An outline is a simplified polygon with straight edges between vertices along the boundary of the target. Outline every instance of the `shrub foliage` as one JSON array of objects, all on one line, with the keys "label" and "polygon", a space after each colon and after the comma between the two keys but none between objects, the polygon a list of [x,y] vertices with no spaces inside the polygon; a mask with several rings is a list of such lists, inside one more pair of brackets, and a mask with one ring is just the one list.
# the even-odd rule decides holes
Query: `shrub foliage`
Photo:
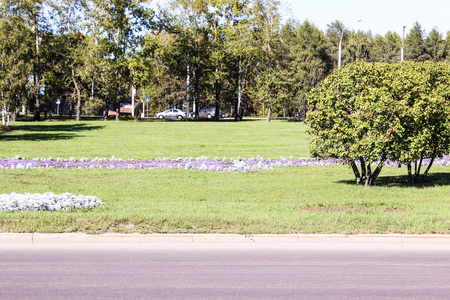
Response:
[{"label": "shrub foliage", "polygon": [[[337,158],[351,167],[355,175],[357,184],[373,185],[385,163],[394,162],[407,167],[409,183],[421,182],[427,175],[436,157],[441,157],[448,153],[450,141],[450,123],[449,119],[450,109],[450,65],[444,63],[430,62],[417,63],[407,62],[392,64],[356,62],[330,74],[323,83],[309,94],[309,110],[307,115],[308,131],[311,135],[311,154],[317,158]],[[425,159],[427,163],[424,168]]]}]

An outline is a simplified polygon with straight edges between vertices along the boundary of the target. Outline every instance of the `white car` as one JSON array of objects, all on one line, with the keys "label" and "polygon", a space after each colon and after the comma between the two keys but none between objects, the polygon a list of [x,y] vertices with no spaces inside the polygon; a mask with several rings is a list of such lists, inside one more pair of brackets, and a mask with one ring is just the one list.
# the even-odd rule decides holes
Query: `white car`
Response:
[{"label": "white car", "polygon": [[177,109],[170,109],[163,112],[160,112],[156,114],[156,118],[161,118],[159,119],[168,118],[176,118],[180,119],[187,118],[187,113],[181,110]]}]

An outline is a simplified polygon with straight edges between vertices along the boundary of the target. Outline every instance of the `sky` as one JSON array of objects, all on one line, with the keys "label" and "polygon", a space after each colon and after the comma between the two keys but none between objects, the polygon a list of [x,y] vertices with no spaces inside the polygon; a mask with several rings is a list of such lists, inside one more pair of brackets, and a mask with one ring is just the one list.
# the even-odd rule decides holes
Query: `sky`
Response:
[{"label": "sky", "polygon": [[405,26],[405,35],[407,35],[417,20],[420,23],[423,30],[427,33],[436,28],[445,37],[450,29],[450,0],[284,0],[282,8],[283,14],[301,22],[307,20],[323,31],[327,30],[327,25],[336,20],[341,21],[347,29],[370,31],[375,35],[377,34],[384,35],[389,31],[397,32],[401,37],[403,32],[403,26]]},{"label": "sky", "polygon": [[[437,28],[444,38],[450,29],[450,0],[279,0],[282,4],[281,10],[284,16],[297,20],[301,22],[307,20],[312,23],[322,31],[326,31],[327,25],[336,20],[341,21],[348,30],[362,30],[366,32],[370,30],[374,35],[379,34],[384,36],[389,31],[397,32],[401,37],[403,33],[403,26],[405,26],[405,35],[407,35],[417,20],[426,34],[434,28]],[[165,4],[169,0],[153,0],[153,3]]]}]

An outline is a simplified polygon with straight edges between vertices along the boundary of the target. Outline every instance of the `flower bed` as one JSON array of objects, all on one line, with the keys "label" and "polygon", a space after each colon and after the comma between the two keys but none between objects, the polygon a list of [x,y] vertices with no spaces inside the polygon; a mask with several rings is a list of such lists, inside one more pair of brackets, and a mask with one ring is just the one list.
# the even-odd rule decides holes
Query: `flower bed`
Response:
[{"label": "flower bed", "polygon": [[[54,159],[50,158],[46,159],[40,158],[27,159],[18,157],[12,158],[0,159],[0,169],[93,169],[155,169],[160,168],[183,169],[190,169],[223,172],[248,172],[269,170],[274,167],[319,166],[342,164],[338,159],[316,160],[307,158],[299,159],[288,158],[281,157],[279,160],[267,159],[258,156],[255,158],[239,158],[222,159],[217,157],[213,159],[205,157],[194,158],[190,157],[170,159],[172,158],[160,158],[153,160],[148,160],[122,159],[113,157],[109,158],[96,158],[92,159],[82,158],[79,161],[74,158],[65,159],[59,158]],[[435,159],[433,164],[439,166],[447,166],[450,162],[450,156],[443,156],[445,157]],[[398,166],[398,162],[392,162],[388,161],[385,165]],[[425,158],[422,164],[427,165],[430,160]]]},{"label": "flower bed", "polygon": [[191,157],[173,159],[169,158],[162,158],[151,160],[118,159],[114,157],[108,158],[98,158],[90,159],[84,158],[77,160],[73,158],[67,159],[58,158],[53,160],[52,158],[46,159],[41,158],[27,159],[17,158],[0,159],[0,169],[47,169],[51,168],[66,169],[72,168],[85,169],[97,168],[110,169],[154,169],[161,168],[184,169],[191,169],[211,171],[245,172],[269,170],[275,167],[316,166],[330,165],[339,163],[339,161],[334,159],[326,160],[298,159],[287,159],[282,157],[278,160],[266,159],[259,157],[247,159],[241,158],[222,159],[218,158],[211,159],[206,157],[193,158]]},{"label": "flower bed", "polygon": [[19,211],[46,211],[69,210],[69,211],[84,208],[91,209],[104,204],[95,196],[74,195],[67,193],[58,195],[51,192],[48,192],[43,194],[29,194],[31,193],[19,194],[14,193],[8,194],[0,194],[0,211],[16,212]]}]

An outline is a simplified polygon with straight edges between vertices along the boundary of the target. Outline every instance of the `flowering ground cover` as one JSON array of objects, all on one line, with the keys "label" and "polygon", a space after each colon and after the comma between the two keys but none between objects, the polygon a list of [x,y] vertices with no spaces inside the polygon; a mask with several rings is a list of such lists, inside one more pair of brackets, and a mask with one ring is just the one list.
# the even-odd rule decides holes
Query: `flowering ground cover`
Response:
[{"label": "flowering ground cover", "polygon": [[67,193],[57,195],[51,192],[47,192],[43,194],[32,194],[28,193],[22,194],[13,193],[9,194],[0,194],[0,211],[16,212],[19,211],[46,211],[69,210],[69,211],[81,209],[91,209],[104,204],[96,197],[88,195],[74,195]]},{"label": "flowering ground cover", "polygon": [[[174,169],[190,169],[221,172],[223,171],[234,172],[241,172],[264,171],[272,169],[274,167],[312,167],[342,164],[339,160],[335,159],[317,160],[306,158],[298,159],[281,157],[278,160],[268,159],[258,156],[255,158],[217,158],[200,157],[196,158],[188,157],[183,158],[179,157],[174,159],[168,158],[160,158],[152,160],[120,159],[114,157],[108,158],[97,158],[92,159],[84,158],[77,160],[73,157],[68,159],[58,158],[54,159],[50,158],[45,159],[41,158],[27,159],[18,157],[12,158],[0,158],[0,169],[105,169],[157,169],[161,168]],[[434,161],[434,166],[447,166],[450,162],[450,156],[444,156],[443,158],[439,158]],[[398,166],[398,162],[391,162],[387,161],[386,166]],[[427,166],[431,159],[426,159],[421,163]]]},{"label": "flowering ground cover", "polygon": [[41,158],[29,159],[22,159],[19,157],[4,159],[0,158],[0,169],[104,169],[157,169],[161,168],[174,169],[190,169],[221,172],[223,171],[234,172],[246,172],[270,170],[274,167],[316,166],[320,166],[336,164],[340,162],[334,159],[324,160],[300,159],[287,159],[282,157],[278,160],[266,159],[259,157],[247,159],[239,157],[237,159],[217,158],[212,159],[205,157],[193,158],[191,157],[170,159],[172,158],[160,158],[153,160],[118,159],[114,157],[109,158],[95,158],[91,160],[86,158],[78,160],[74,158],[64,159],[60,158],[54,159],[45,159]]}]

